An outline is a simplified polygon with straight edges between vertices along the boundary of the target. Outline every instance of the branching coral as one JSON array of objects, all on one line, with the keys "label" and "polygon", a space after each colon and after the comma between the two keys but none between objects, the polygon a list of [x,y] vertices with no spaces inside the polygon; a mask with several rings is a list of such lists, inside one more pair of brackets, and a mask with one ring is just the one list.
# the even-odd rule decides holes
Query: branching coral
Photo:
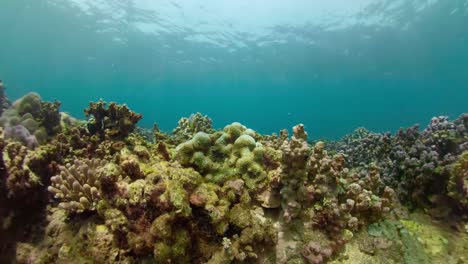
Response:
[{"label": "branching coral", "polygon": [[281,180],[283,184],[283,188],[281,190],[281,194],[283,198],[283,205],[284,217],[287,222],[296,217],[301,211],[302,206],[300,201],[304,199],[304,183],[307,179],[307,159],[310,153],[310,149],[307,143],[307,135],[302,124],[293,127],[293,135],[290,140],[285,140],[281,148],[282,152],[282,156],[281,169],[282,169]]},{"label": "branching coral", "polygon": [[28,161],[27,156],[28,152],[27,149],[20,144],[15,142],[6,145],[3,154],[3,161],[4,161],[7,174],[6,185],[8,193],[8,197],[15,200],[27,203],[32,202],[37,198],[37,191],[41,184],[40,177],[30,170],[27,165]]},{"label": "branching coral", "polygon": [[[350,230],[357,231],[361,227],[380,219],[392,209],[394,200],[394,191],[389,187],[382,184],[378,167],[373,164],[366,166],[366,170],[349,170],[345,165],[345,155],[340,153],[330,157],[325,149],[325,143],[317,142],[311,151],[306,141],[307,135],[302,124],[293,128],[294,134],[291,140],[285,140],[282,147],[283,157],[281,166],[283,173],[281,179],[282,187],[281,192],[283,199],[283,217],[286,222],[290,222],[294,219],[301,219],[305,221],[311,221],[312,225],[324,231],[331,240],[330,244],[344,243],[344,235]],[[303,255],[310,263],[322,263],[336,253],[336,249],[326,248],[322,250],[320,244],[312,242],[304,248]]]},{"label": "branching coral", "polygon": [[345,136],[334,146],[333,150],[339,153],[343,153],[345,155],[347,164],[351,167],[364,166],[371,162],[385,162],[386,155],[390,147],[390,134],[388,133],[383,134],[371,132],[364,128],[358,128],[351,134]]},{"label": "branching coral", "polygon": [[49,173],[53,172],[56,162],[59,158],[55,149],[51,147],[42,146],[33,151],[28,149],[17,142],[4,142],[4,148],[2,154],[2,159],[5,167],[6,185],[5,183],[8,193],[8,197],[18,202],[25,203],[39,202],[38,198],[41,194],[41,187],[43,183],[48,177]]},{"label": "branching coral", "polygon": [[[408,204],[414,207],[421,206],[429,209],[434,208],[446,208],[447,200],[450,196],[447,191],[452,175],[451,171],[452,165],[468,147],[468,115],[462,114],[457,120],[451,121],[445,116],[434,117],[426,128],[422,132],[417,125],[405,129],[401,129],[393,136],[386,134],[377,134],[362,130],[358,130],[352,135],[346,137],[335,145],[336,150],[345,154],[348,162],[353,166],[365,167],[364,161],[373,161],[380,167],[383,180],[387,184],[392,186],[398,193],[399,198],[404,204]],[[459,206],[455,201],[449,208],[459,211]],[[443,214],[436,212],[440,216],[449,213],[448,209]]]},{"label": "branching coral", "polygon": [[77,160],[72,164],[68,164],[60,167],[60,174],[51,178],[52,185],[47,188],[55,197],[61,201],[59,205],[62,208],[71,212],[75,212],[94,211],[98,202],[101,198],[101,194],[99,188],[99,179],[101,174],[100,169],[107,163],[103,160],[94,159],[92,160]]},{"label": "branching coral", "polygon": [[101,101],[95,103],[91,102],[90,107],[84,110],[86,117],[94,116],[88,122],[88,129],[91,134],[96,134],[102,139],[106,138],[109,139],[123,139],[133,132],[138,122],[143,116],[132,111],[125,105],[118,105],[112,101],[106,109],[107,102]]},{"label": "branching coral", "polygon": [[380,219],[393,208],[394,192],[391,188],[382,184],[379,173],[379,168],[371,164],[367,170],[359,172],[353,171],[349,172],[344,166],[344,157],[339,154],[335,155],[332,159],[328,158],[320,143],[317,143],[312,154],[308,164],[309,170],[309,177],[311,177],[311,184],[306,186],[309,196],[312,200],[313,206],[309,212],[315,224],[328,231],[332,234],[337,234],[345,228],[353,230],[357,230],[359,227]]}]

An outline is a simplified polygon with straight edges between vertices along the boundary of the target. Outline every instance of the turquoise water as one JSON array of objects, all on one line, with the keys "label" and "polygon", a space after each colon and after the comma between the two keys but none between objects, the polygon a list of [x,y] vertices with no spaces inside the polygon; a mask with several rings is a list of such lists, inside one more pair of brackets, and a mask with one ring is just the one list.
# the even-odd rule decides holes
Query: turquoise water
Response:
[{"label": "turquoise water", "polygon": [[90,102],[100,98],[126,104],[144,116],[140,124],[150,128],[155,121],[165,131],[175,127],[179,118],[197,111],[209,115],[217,128],[236,120],[263,133],[271,133],[304,122],[312,138],[339,138],[360,125],[376,131],[394,130],[417,123],[425,125],[433,115],[448,115],[454,118],[468,109],[468,1],[397,1],[357,0],[307,1],[303,0],[205,1],[160,1],[20,0],[3,0],[0,4],[0,79],[4,80],[9,97],[17,98],[30,91],[37,91],[47,100],[57,99],[62,102],[62,110],[83,118],[82,110]]}]

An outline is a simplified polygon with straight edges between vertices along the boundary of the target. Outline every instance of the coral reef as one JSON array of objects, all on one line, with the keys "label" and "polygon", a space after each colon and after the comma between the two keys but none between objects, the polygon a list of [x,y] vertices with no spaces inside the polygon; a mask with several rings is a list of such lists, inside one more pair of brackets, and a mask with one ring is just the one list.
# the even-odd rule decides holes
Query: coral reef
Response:
[{"label": "coral reef", "polygon": [[[60,102],[45,103],[34,93],[25,96],[3,111],[0,121],[3,130],[0,137],[0,263],[313,263],[438,263],[446,259],[450,263],[466,263],[468,191],[468,115],[464,114],[452,121],[446,117],[434,117],[423,131],[417,126],[399,130],[396,134],[371,132],[361,127],[338,142],[308,141],[308,134],[302,124],[293,127],[291,138],[285,129],[278,134],[262,135],[238,123],[233,123],[220,130],[213,129],[211,119],[198,113],[182,119],[172,134],[163,133],[155,126],[152,132],[135,126],[141,117],[126,106],[102,101],[92,103],[85,111],[88,121],[78,120],[59,112]],[[431,222],[431,217],[443,222]]]},{"label": "coral reef", "polygon": [[[462,215],[463,199],[451,199],[448,193],[449,186],[454,186],[452,168],[457,159],[466,149],[468,145],[468,136],[467,114],[462,114],[458,119],[451,121],[445,116],[434,117],[425,129],[421,131],[417,125],[405,129],[401,129],[393,136],[388,133],[378,134],[358,129],[354,134],[347,136],[341,141],[334,145],[333,151],[344,154],[348,163],[355,167],[361,167],[365,166],[362,161],[373,161],[380,167],[383,180],[397,191],[400,201],[413,207],[421,206],[430,210],[436,216],[442,217],[448,215],[452,211]],[[460,186],[460,183],[454,185]]]},{"label": "coral reef", "polygon": [[86,117],[93,116],[88,122],[88,129],[91,134],[96,135],[103,139],[123,139],[133,132],[138,122],[142,117],[142,115],[131,111],[126,105],[118,105],[112,101],[106,109],[107,103],[101,100],[101,101],[95,103],[91,102],[89,108],[84,110]]},{"label": "coral reef", "polygon": [[[367,221],[372,221],[390,211],[394,193],[391,188],[382,184],[378,167],[372,163],[367,169],[359,172],[345,168],[345,158],[343,154],[337,154],[332,158],[328,156],[323,142],[317,142],[311,151],[306,142],[307,135],[302,124],[293,128],[294,134],[290,141],[284,141],[283,148],[282,177],[283,189],[282,187],[284,218],[288,222],[305,211],[305,207],[313,205],[311,213],[315,223],[326,229],[338,231],[344,228],[354,229]],[[359,219],[361,214],[363,218]]]},{"label": "coral reef", "polygon": [[322,243],[313,240],[303,239],[304,246],[301,254],[310,263],[323,263],[334,256],[339,250],[352,236],[352,232],[358,232],[361,228],[384,218],[394,206],[395,198],[395,193],[392,188],[384,185],[380,177],[380,171],[378,166],[370,163],[361,169],[348,169],[345,165],[345,155],[340,153],[330,157],[325,149],[325,144],[319,140],[311,149],[307,142],[307,134],[302,124],[293,127],[293,135],[290,140],[286,139],[282,144],[281,149],[283,154],[281,166],[282,171],[281,178],[282,188],[281,188],[283,216],[284,222],[297,225],[297,221],[303,221],[304,225],[320,229],[325,238]]},{"label": "coral reef", "polygon": [[282,169],[281,180],[283,184],[281,191],[281,195],[283,196],[283,206],[284,217],[287,223],[301,212],[302,207],[300,202],[305,196],[305,188],[304,184],[307,179],[307,160],[310,153],[310,149],[307,143],[307,135],[302,124],[293,127],[293,135],[290,140],[285,140],[281,148],[282,150],[282,163],[281,161]]}]

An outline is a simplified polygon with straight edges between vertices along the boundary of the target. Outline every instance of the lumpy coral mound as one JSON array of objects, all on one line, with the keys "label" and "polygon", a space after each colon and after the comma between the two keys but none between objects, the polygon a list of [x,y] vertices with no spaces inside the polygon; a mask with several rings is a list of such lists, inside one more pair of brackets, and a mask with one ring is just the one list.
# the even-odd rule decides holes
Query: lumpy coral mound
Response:
[{"label": "lumpy coral mound", "polygon": [[[227,126],[221,131],[210,134],[203,132],[199,132],[193,136],[193,138],[181,144],[176,147],[176,159],[181,165],[194,168],[209,180],[220,184],[232,179],[242,179],[249,189],[254,189],[259,187],[265,185],[268,180],[268,175],[272,168],[267,166],[265,159],[269,159],[274,160],[276,150],[265,146],[261,142],[257,142],[255,138],[257,134],[252,130],[247,128],[239,123],[234,123]],[[275,162],[279,164],[279,159]]]},{"label": "lumpy coral mound", "polygon": [[61,129],[60,124],[61,117],[59,112],[60,102],[56,101],[54,103],[44,102],[38,94],[34,93],[30,93],[14,102],[11,107],[3,110],[0,119],[0,126],[4,128],[4,137],[21,143],[31,149],[43,144],[58,133]]},{"label": "lumpy coral mound", "polygon": [[155,127],[153,131],[136,127],[142,117],[125,106],[101,101],[92,104],[85,110],[88,120],[78,120],[58,111],[60,103],[44,102],[37,94],[31,93],[9,105],[4,97],[0,124],[3,129],[0,138],[0,263],[304,263],[438,263],[443,260],[448,263],[466,263],[467,236],[468,114],[452,121],[446,117],[434,117],[422,131],[416,126],[400,130],[396,134],[372,132],[362,128],[336,142],[309,141],[305,125],[293,126],[291,138],[285,129],[277,135],[262,135],[236,122],[218,130],[212,127],[211,119],[198,113],[182,119],[172,133],[166,133]]}]

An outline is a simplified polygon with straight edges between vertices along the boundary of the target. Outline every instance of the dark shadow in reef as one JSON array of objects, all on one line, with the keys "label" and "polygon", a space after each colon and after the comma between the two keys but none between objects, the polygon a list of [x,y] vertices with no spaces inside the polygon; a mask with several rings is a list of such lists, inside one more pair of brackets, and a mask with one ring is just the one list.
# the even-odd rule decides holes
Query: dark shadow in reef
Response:
[{"label": "dark shadow in reef", "polygon": [[6,186],[7,174],[1,155],[0,156],[0,223],[2,224],[0,227],[0,263],[16,263],[17,247],[17,242],[25,242],[34,243],[43,240],[45,235],[46,210],[46,206],[48,197],[48,193],[44,188],[40,189],[38,195],[30,194],[30,197],[35,197],[35,199],[25,201],[9,199]]}]

